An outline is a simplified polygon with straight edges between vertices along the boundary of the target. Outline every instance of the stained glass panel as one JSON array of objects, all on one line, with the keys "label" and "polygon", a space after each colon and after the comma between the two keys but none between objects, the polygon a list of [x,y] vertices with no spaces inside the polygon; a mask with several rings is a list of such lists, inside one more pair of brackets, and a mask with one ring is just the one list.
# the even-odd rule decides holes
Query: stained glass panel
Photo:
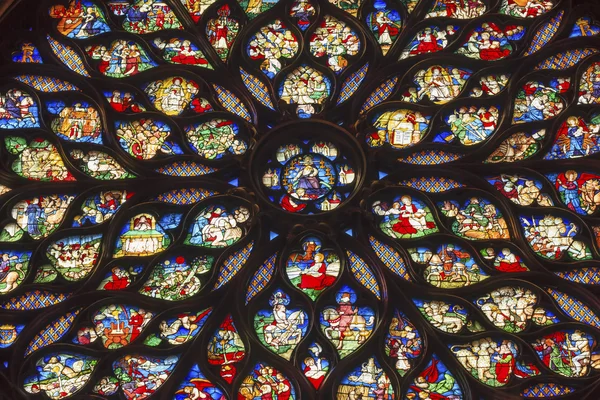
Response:
[{"label": "stained glass panel", "polygon": [[0,398],[14,399],[339,400],[476,400],[526,398],[597,399],[600,395],[600,219],[600,142],[600,13],[592,0],[49,0],[17,1],[0,19],[5,44],[0,69]]}]

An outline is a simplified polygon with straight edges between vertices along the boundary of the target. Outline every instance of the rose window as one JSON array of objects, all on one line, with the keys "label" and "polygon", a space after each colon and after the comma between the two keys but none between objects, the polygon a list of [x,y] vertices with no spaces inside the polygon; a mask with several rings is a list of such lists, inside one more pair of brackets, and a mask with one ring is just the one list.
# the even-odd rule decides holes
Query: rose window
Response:
[{"label": "rose window", "polygon": [[580,0],[14,0],[0,19],[4,37],[0,104],[0,398],[14,399],[339,400],[465,400],[530,398],[593,399],[600,398],[600,53],[600,13],[594,1]]}]

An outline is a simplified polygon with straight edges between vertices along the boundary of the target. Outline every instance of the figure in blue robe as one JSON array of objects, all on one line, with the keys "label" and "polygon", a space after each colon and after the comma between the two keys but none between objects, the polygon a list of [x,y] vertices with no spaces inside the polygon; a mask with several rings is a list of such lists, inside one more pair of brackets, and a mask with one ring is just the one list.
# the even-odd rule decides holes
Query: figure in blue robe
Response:
[{"label": "figure in blue robe", "polygon": [[32,236],[37,236],[41,235],[39,228],[39,221],[43,216],[43,211],[39,205],[37,199],[35,199],[26,207],[27,221],[27,232]]}]

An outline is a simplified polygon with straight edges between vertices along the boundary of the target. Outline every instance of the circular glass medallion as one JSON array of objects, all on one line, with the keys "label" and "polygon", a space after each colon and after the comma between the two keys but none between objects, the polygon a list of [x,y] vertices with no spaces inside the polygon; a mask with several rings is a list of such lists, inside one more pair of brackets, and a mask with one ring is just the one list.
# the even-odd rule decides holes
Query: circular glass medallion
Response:
[{"label": "circular glass medallion", "polygon": [[362,170],[362,156],[357,152],[353,137],[337,126],[327,122],[306,122],[290,124],[274,129],[257,147],[254,160],[258,160],[257,153],[261,158],[269,160],[259,164],[251,163],[261,178],[257,183],[260,189],[270,203],[275,205],[281,210],[297,214],[312,214],[331,211],[348,201],[357,186],[358,170]]},{"label": "circular glass medallion", "polygon": [[307,154],[305,155],[299,155],[293,158],[285,165],[282,180],[283,186],[289,195],[298,200],[308,201],[312,201],[320,199],[327,195],[335,186],[337,182],[337,174],[333,165],[329,160],[322,156],[317,154]]}]

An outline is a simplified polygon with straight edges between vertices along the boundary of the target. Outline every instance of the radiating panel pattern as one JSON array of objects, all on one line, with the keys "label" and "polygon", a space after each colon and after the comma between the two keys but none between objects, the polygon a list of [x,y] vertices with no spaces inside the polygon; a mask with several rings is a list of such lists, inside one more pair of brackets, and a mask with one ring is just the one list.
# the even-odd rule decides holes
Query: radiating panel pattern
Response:
[{"label": "radiating panel pattern", "polygon": [[0,397],[65,399],[288,400],[437,400],[527,398],[595,399],[600,375],[600,164],[600,16],[592,0],[48,0],[17,3],[4,22],[0,107]]}]

